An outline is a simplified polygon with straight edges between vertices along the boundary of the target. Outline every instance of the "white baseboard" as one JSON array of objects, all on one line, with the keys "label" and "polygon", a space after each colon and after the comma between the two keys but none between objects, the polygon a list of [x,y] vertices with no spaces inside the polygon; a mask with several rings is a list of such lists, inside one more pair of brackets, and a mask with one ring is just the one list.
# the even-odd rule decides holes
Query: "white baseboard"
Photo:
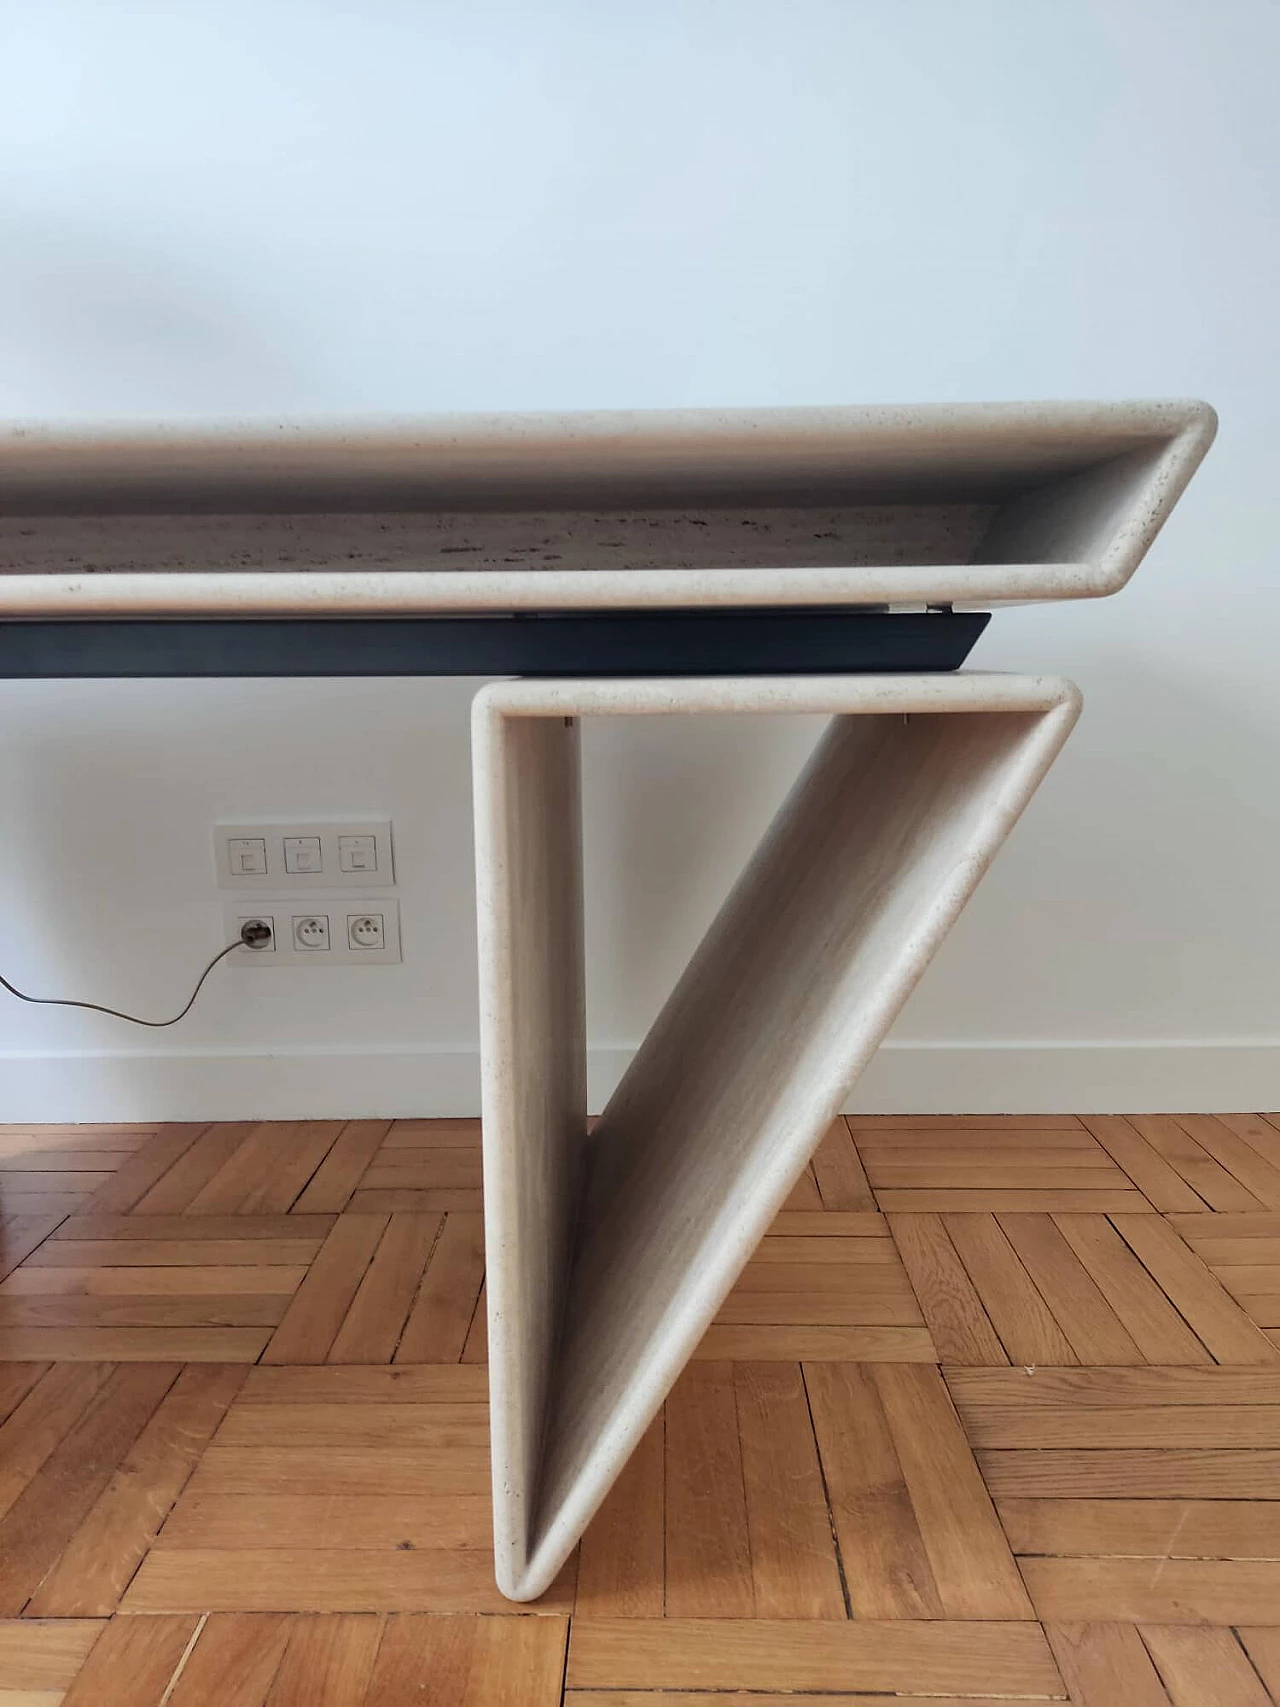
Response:
[{"label": "white baseboard", "polygon": [[[479,1071],[475,1050],[377,1050],[256,1053],[0,1055],[0,1123],[145,1122],[231,1119],[456,1116],[479,1112]],[[1132,1044],[975,1045],[889,1042],[881,1048],[850,1099],[849,1113],[1211,1112],[1280,1109],[1280,1043],[1263,1041]],[[601,1047],[590,1052],[591,1107],[600,1107],[630,1057],[626,1047]]]}]

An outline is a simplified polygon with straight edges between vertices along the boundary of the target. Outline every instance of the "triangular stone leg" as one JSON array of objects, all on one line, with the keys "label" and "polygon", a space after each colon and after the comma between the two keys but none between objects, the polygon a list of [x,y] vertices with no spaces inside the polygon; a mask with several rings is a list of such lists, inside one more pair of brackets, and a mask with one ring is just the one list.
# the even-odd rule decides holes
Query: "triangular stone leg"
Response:
[{"label": "triangular stone leg", "polygon": [[[539,1596],[552,1582],[871,1056],[1065,740],[1080,708],[1076,689],[1062,680],[978,675],[691,681],[505,682],[480,691],[473,714],[482,1025],[483,1110],[496,1574],[501,1591],[519,1601]],[[832,722],[690,962],[593,1131],[587,1138],[578,721],[583,715],[829,711]]]}]

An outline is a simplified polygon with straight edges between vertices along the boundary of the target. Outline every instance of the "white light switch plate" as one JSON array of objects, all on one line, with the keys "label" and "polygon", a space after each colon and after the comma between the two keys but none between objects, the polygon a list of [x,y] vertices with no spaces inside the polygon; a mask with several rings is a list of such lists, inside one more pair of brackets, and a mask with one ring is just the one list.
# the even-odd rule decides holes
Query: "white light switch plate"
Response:
[{"label": "white light switch plate", "polygon": [[[345,821],[218,823],[213,830],[216,882],[220,889],[240,892],[290,889],[350,889],[362,891],[393,886],[395,880],[391,822],[387,820],[350,820]],[[319,864],[313,867],[318,842]]]},{"label": "white light switch plate", "polygon": [[[285,898],[239,896],[223,901],[226,941],[233,940],[247,920],[262,919],[272,927],[272,946],[261,949],[242,947],[227,957],[228,965],[244,967],[354,966],[399,964],[402,960],[398,901],[393,896],[375,891],[364,895],[296,893]],[[381,946],[361,947],[361,940],[376,943],[381,934]],[[320,921],[320,929],[312,928],[311,920]]]}]

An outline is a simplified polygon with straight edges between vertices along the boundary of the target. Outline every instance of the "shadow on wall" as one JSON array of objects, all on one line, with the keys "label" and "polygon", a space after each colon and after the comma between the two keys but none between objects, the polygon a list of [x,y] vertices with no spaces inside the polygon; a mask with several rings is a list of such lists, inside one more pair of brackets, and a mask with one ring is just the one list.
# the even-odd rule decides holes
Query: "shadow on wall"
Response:
[{"label": "shadow on wall", "polygon": [[1257,849],[1280,846],[1280,791],[1255,782],[1280,775],[1280,729],[1265,715],[1243,717],[1244,700],[1215,691],[1210,678],[1171,672],[1097,634],[1080,677],[1086,706],[1080,723],[1017,829],[908,1004],[893,1035],[900,1040],[1162,1040],[1272,1037],[1280,1028],[1274,978],[1251,984],[1241,953],[1241,920],[1251,920],[1262,940],[1280,939],[1280,898],[1273,861],[1257,858]]},{"label": "shadow on wall", "polygon": [[811,752],[827,721],[821,717],[653,717],[586,719],[584,733],[584,798],[589,1032],[594,1043],[635,1042],[646,1031]]}]

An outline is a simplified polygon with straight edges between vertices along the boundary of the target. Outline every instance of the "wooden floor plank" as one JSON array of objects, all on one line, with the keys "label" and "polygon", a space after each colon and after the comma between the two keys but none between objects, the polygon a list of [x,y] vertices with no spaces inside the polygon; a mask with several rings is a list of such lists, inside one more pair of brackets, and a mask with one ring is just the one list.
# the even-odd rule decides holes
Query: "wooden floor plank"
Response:
[{"label": "wooden floor plank", "polygon": [[1204,1150],[1171,1115],[1133,1115],[1128,1118],[1136,1131],[1196,1192],[1212,1210],[1220,1212],[1256,1210],[1262,1206],[1257,1198]]},{"label": "wooden floor plank", "polygon": [[254,1362],[261,1355],[271,1335],[270,1328],[210,1327],[171,1328],[159,1327],[34,1327],[26,1328],[0,1328],[0,1359],[45,1359],[65,1361],[174,1362]]},{"label": "wooden floor plank", "polygon": [[755,1602],[733,1367],[724,1363],[694,1363],[678,1379],[666,1402],[666,1610],[671,1618],[751,1618]]},{"label": "wooden floor plank", "polygon": [[455,1211],[446,1215],[394,1354],[396,1363],[456,1362],[461,1356],[474,1315],[484,1273],[483,1220],[479,1214]]},{"label": "wooden floor plank", "polygon": [[1134,1625],[1097,1622],[1093,1623],[1049,1623],[1044,1627],[1054,1657],[1075,1707],[1172,1707],[1153,1663]]},{"label": "wooden floor plank", "polygon": [[809,1212],[822,1211],[824,1206],[813,1169],[811,1164],[802,1173],[784,1203],[783,1210],[787,1212]]},{"label": "wooden floor plank", "polygon": [[828,1129],[814,1154],[812,1166],[824,1210],[845,1211],[876,1211],[877,1204],[849,1128],[842,1117],[837,1117]]},{"label": "wooden floor plank", "polygon": [[32,1169],[0,1171],[0,1192],[4,1193],[0,1200],[7,1211],[12,1209],[14,1199],[57,1194],[75,1197],[83,1201],[114,1177],[114,1170],[78,1171]]},{"label": "wooden floor plank", "polygon": [[482,1182],[482,1158],[477,1150],[430,1147],[417,1150],[402,1148],[378,1151],[372,1159],[361,1180],[361,1189],[480,1190]]},{"label": "wooden floor plank", "polygon": [[193,1615],[139,1619],[116,1617],[107,1625],[63,1699],[64,1707],[157,1707],[186,1652],[199,1620]]},{"label": "wooden floor plank", "polygon": [[362,1186],[353,1193],[348,1208],[350,1212],[371,1213],[411,1212],[418,1213],[457,1211],[482,1215],[483,1197],[480,1189],[387,1187],[371,1188]]},{"label": "wooden floor plank", "polygon": [[261,1707],[283,1656],[290,1634],[290,1620],[271,1614],[216,1613],[209,1617],[176,1681],[165,1707]]},{"label": "wooden floor plank", "polygon": [[0,1620],[0,1704],[17,1697],[41,1704],[60,1700],[105,1628],[105,1621],[65,1619],[45,1621],[29,1618],[18,1620]]},{"label": "wooden floor plank", "polygon": [[1037,1614],[1046,1621],[1081,1622],[1104,1620],[1144,1623],[1266,1624],[1280,1619],[1280,1563],[1273,1561],[1191,1561],[1176,1559],[1023,1558],[1020,1565]]},{"label": "wooden floor plank", "polygon": [[1199,1258],[1159,1216],[1115,1216],[1114,1223],[1123,1238],[1215,1358],[1222,1364],[1259,1365],[1280,1363],[1280,1353],[1242,1311]]},{"label": "wooden floor plank", "polygon": [[1052,1194],[1062,1191],[1075,1194],[1129,1192],[1132,1185],[1119,1169],[1104,1159],[1102,1166],[1072,1165],[1053,1169],[1042,1161],[1022,1167],[1000,1160],[945,1162],[935,1160],[882,1162],[869,1169],[879,1203],[887,1211],[896,1205],[885,1200],[888,1192],[898,1199],[917,1191],[932,1195],[952,1191],[965,1191],[972,1196],[989,1191],[1006,1197],[1021,1193]]},{"label": "wooden floor plank", "polygon": [[[173,1549],[152,1547],[124,1596],[122,1610],[131,1614],[193,1610],[321,1613],[414,1611],[450,1613],[512,1614],[512,1603],[504,1599],[494,1584],[492,1551],[437,1550]],[[568,1613],[573,1603],[571,1580],[528,1607],[531,1612]]]},{"label": "wooden floor plank", "polygon": [[951,1187],[877,1188],[876,1195],[881,1208],[886,1214],[901,1211],[945,1213],[1061,1212],[1134,1213],[1151,1212],[1151,1206],[1137,1190],[1131,1188],[1091,1189],[1064,1186],[1060,1188],[984,1188],[980,1189]]},{"label": "wooden floor plank", "polygon": [[226,1122],[209,1127],[173,1163],[135,1204],[134,1213],[178,1215],[187,1210],[194,1199],[248,1139],[255,1128],[252,1122]]},{"label": "wooden floor plank", "polygon": [[762,1283],[767,1283],[767,1277],[761,1273],[761,1268],[790,1267],[801,1264],[810,1267],[815,1264],[856,1265],[897,1269],[901,1260],[892,1240],[879,1237],[853,1237],[845,1236],[823,1237],[769,1233],[762,1240],[747,1266]]},{"label": "wooden floor plank", "polygon": [[388,1223],[388,1216],[347,1213],[338,1218],[262,1356],[265,1363],[317,1363],[325,1360]]},{"label": "wooden floor plank", "polygon": [[566,1681],[568,1689],[639,1689],[846,1692],[1027,1696],[1060,1699],[1066,1694],[1042,1632],[1035,1623],[919,1622],[675,1619],[659,1620],[584,1620],[575,1622],[571,1633]]},{"label": "wooden floor plank", "polygon": [[662,1617],[664,1610],[665,1422],[661,1414],[648,1429],[582,1539],[577,1580],[576,1615],[591,1617]]},{"label": "wooden floor plank", "polygon": [[799,1211],[783,1211],[775,1217],[769,1233],[793,1237],[859,1239],[889,1239],[889,1228],[886,1218],[877,1212]]},{"label": "wooden floor plank", "polygon": [[[909,1170],[927,1184],[959,1184],[976,1187],[1053,1184],[1052,1180],[1007,1177],[1011,1169],[1020,1175],[1054,1174],[1065,1169],[1086,1170],[1097,1179],[1074,1178],[1083,1189],[1097,1185],[1125,1187],[1131,1183],[1096,1142],[1086,1134],[1068,1135],[1068,1141],[1060,1145],[1051,1134],[1020,1135],[1015,1143],[1013,1134],[965,1134],[964,1138],[952,1133],[936,1139],[917,1133],[909,1144],[902,1133],[891,1143],[863,1139],[858,1149],[872,1178],[878,1181],[882,1173],[886,1185],[902,1185],[911,1182],[887,1176],[895,1170]],[[932,1179],[938,1168],[958,1177]]]},{"label": "wooden floor plank", "polygon": [[460,1358],[461,1363],[488,1366],[488,1321],[486,1288],[482,1283]]},{"label": "wooden floor plank", "polygon": [[176,1286],[173,1293],[137,1296],[73,1294],[6,1295],[0,1298],[0,1331],[48,1328],[90,1329],[139,1328],[271,1327],[278,1323],[288,1306],[288,1294],[255,1295],[238,1292],[227,1296],[212,1294],[182,1295]]},{"label": "wooden floor plank", "polygon": [[1275,1294],[1280,1291],[1280,1262],[1269,1263],[1211,1264],[1217,1278],[1234,1296]]},{"label": "wooden floor plank", "polygon": [[391,1362],[442,1224],[440,1215],[393,1214],[328,1353],[327,1361],[337,1363]]},{"label": "wooden floor plank", "polygon": [[124,1215],[129,1213],[176,1162],[183,1156],[208,1128],[203,1124],[175,1125],[161,1127],[140,1147],[131,1153],[111,1177],[87,1200],[84,1207],[86,1214]]},{"label": "wooden floor plank", "polygon": [[27,1363],[23,1364],[0,1364],[0,1425],[4,1422],[48,1371],[51,1365],[45,1363]]},{"label": "wooden floor plank", "polygon": [[55,1222],[78,1212],[89,1200],[85,1193],[62,1191],[33,1192],[4,1190],[0,1192],[0,1218],[5,1226],[16,1229],[20,1223]]},{"label": "wooden floor plank", "polygon": [[1206,1348],[1143,1267],[1106,1217],[1062,1214],[1053,1218],[1061,1233],[1116,1314],[1148,1363],[1159,1365],[1206,1364],[1213,1362]]},{"label": "wooden floor plank", "polygon": [[7,1512],[78,1421],[114,1371],[110,1362],[51,1367],[12,1410],[0,1430],[0,1516]]},{"label": "wooden floor plank", "polygon": [[[1280,1500],[1280,1452],[1260,1450],[1099,1449],[978,1450],[977,1457],[986,1484],[996,1499],[1017,1495],[1074,1498],[1182,1498]],[[1099,1436],[1105,1438],[1106,1412],[1097,1412]]]},{"label": "wooden floor plank", "polygon": [[999,1516],[1015,1555],[1168,1557],[1187,1558],[1280,1559],[1280,1505],[1260,1500],[1116,1499],[1014,1497],[998,1501]]},{"label": "wooden floor plank", "polygon": [[1102,1413],[1082,1406],[1066,1406],[1058,1410],[1036,1405],[1024,1411],[990,1412],[966,1418],[966,1431],[975,1448],[1053,1447],[1138,1448],[1280,1448],[1280,1409],[1266,1406],[1221,1408],[1160,1406],[1112,1407]]},{"label": "wooden floor plank", "polygon": [[[915,1302],[905,1270],[895,1261],[845,1263],[828,1259],[790,1262],[751,1260],[746,1263],[730,1296],[761,1295],[769,1300],[790,1294],[814,1298],[865,1300],[869,1306],[884,1305],[895,1308]],[[885,1246],[885,1241],[861,1241],[878,1250]],[[833,1245],[833,1241],[813,1240],[814,1245]],[[886,1248],[893,1254],[891,1241]]]},{"label": "wooden floor plank", "polygon": [[1280,1627],[1265,1627],[1241,1628],[1236,1632],[1252,1663],[1274,1700],[1280,1701]]},{"label": "wooden floor plank", "polygon": [[804,1383],[798,1364],[774,1362],[735,1365],[734,1382],[746,1501],[755,1612],[757,1617],[837,1619],[846,1613],[830,1520]]},{"label": "wooden floor plank", "polygon": [[806,1365],[804,1373],[852,1617],[863,1619],[928,1619],[944,1617],[944,1610],[884,1410],[869,1367],[855,1364],[818,1363]]},{"label": "wooden floor plank", "polygon": [[342,1122],[312,1121],[260,1122],[187,1206],[191,1215],[248,1215],[287,1212],[340,1135]]},{"label": "wooden floor plank", "polygon": [[[487,1493],[408,1493],[354,1496],[319,1490],[306,1494],[209,1495],[190,1491],[181,1498],[163,1526],[163,1547],[219,1551],[255,1549],[380,1550],[490,1549],[492,1545],[491,1509]],[[658,1610],[653,1615],[661,1616],[661,1529],[658,1525]]]},{"label": "wooden floor plank", "polygon": [[166,1363],[119,1367],[107,1380],[0,1521],[0,1616],[17,1616],[81,1524],[176,1379],[179,1369]]},{"label": "wooden floor plank", "polygon": [[[818,1697],[798,1696],[791,1692],[648,1690],[568,1690],[564,1697],[565,1707],[678,1707],[903,1707],[911,1701],[923,1699],[895,1694],[823,1691]],[[1007,1696],[939,1695],[931,1693],[925,1700],[927,1707],[1010,1707],[1011,1703],[1034,1700],[1043,1704],[1044,1697]]]},{"label": "wooden floor plank", "polygon": [[[314,1259],[323,1241],[319,1238],[303,1237],[262,1240],[250,1238],[213,1239],[195,1237],[189,1238],[114,1240],[50,1240],[26,1260],[24,1272],[36,1268],[143,1268],[177,1269],[187,1267],[305,1267]],[[144,1226],[147,1218],[137,1217]]]},{"label": "wooden floor plank", "polygon": [[393,1120],[384,1141],[386,1148],[420,1148],[434,1146],[449,1148],[479,1148],[481,1141],[481,1123],[478,1118],[468,1117],[458,1118],[441,1117],[437,1118],[406,1118]]},{"label": "wooden floor plank", "polygon": [[951,1241],[940,1216],[929,1214],[896,1214],[890,1218],[891,1231],[942,1363],[982,1365],[1006,1364],[1010,1361],[978,1294]]},{"label": "wooden floor plank", "polygon": [[725,1300],[714,1322],[716,1327],[796,1326],[875,1327],[923,1325],[919,1306],[904,1283],[902,1289],[876,1291],[870,1288],[848,1288],[843,1293],[820,1288],[810,1293],[734,1292]]},{"label": "wooden floor plank", "polygon": [[384,1620],[377,1615],[304,1615],[292,1619],[287,1646],[264,1707],[363,1707],[384,1628]]},{"label": "wooden floor plank", "polygon": [[1216,1707],[1270,1707],[1270,1698],[1256,1671],[1232,1632],[1228,1629],[1146,1625],[1141,1636],[1159,1671],[1173,1707],[1204,1707],[1207,1702]]},{"label": "wooden floor plank", "polygon": [[33,1171],[62,1172],[74,1174],[113,1172],[122,1164],[128,1151],[87,1148],[81,1149],[36,1147],[25,1151],[0,1148],[0,1186],[4,1185],[7,1174]]},{"label": "wooden floor plank", "polygon": [[1013,1214],[998,1217],[1002,1229],[1044,1301],[1082,1364],[1118,1365],[1146,1360],[1050,1216]]},{"label": "wooden floor plank", "polygon": [[107,1616],[115,1611],[119,1598],[244,1379],[245,1366],[200,1365],[186,1367],[164,1397],[58,1559],[33,1596],[27,1611],[33,1616],[66,1618]]},{"label": "wooden floor plank", "polygon": [[1084,1130],[1084,1117],[1058,1114],[938,1115],[893,1114],[889,1115],[850,1115],[845,1118],[855,1135],[901,1132],[988,1132],[1011,1131],[1029,1133],[1069,1131],[1079,1133]]},{"label": "wooden floor plank", "polygon": [[245,1400],[255,1403],[308,1404],[319,1402],[347,1402],[360,1405],[369,1402],[422,1404],[485,1401],[488,1389],[487,1370],[457,1365],[370,1367],[339,1366],[279,1367],[259,1366],[249,1371],[244,1391]]},{"label": "wooden floor plank", "polygon": [[298,1212],[339,1212],[346,1208],[369,1163],[378,1152],[394,1123],[383,1120],[353,1120],[346,1123],[319,1166],[295,1202],[294,1209]]},{"label": "wooden floor plank", "polygon": [[0,1282],[15,1271],[57,1228],[65,1217],[59,1210],[49,1213],[29,1215],[5,1216],[0,1222]]},{"label": "wooden floor plank", "polygon": [[[1260,1296],[1237,1295],[1237,1301],[1248,1317],[1260,1328],[1280,1331],[1280,1294],[1271,1292]],[[1276,1335],[1273,1331],[1269,1336],[1275,1344]]]},{"label": "wooden floor plank", "polygon": [[1164,1213],[1174,1212],[1203,1213],[1209,1205],[1124,1116],[1084,1116],[1084,1123],[1089,1131],[1157,1211]]},{"label": "wooden floor plank", "polygon": [[1033,1616],[1019,1573],[942,1378],[936,1369],[909,1365],[881,1365],[874,1370],[874,1378],[947,1618],[1015,1619]]},{"label": "wooden floor plank", "polygon": [[1280,1168],[1223,1120],[1211,1115],[1183,1115],[1175,1117],[1179,1126],[1206,1152],[1266,1208],[1280,1211]]},{"label": "wooden floor plank", "polygon": [[218,1449],[270,1447],[286,1443],[300,1452],[314,1448],[364,1448],[373,1451],[421,1446],[427,1449],[461,1447],[483,1450],[488,1444],[488,1406],[477,1402],[412,1404],[371,1402],[363,1405],[322,1401],[291,1406],[286,1415],[278,1405],[241,1400],[226,1418],[218,1436]]},{"label": "wooden floor plank", "polygon": [[1013,1249],[993,1214],[955,1214],[944,1217],[944,1225],[1012,1361],[1018,1365],[1075,1364],[1078,1358]]},{"label": "wooden floor plank", "polygon": [[1055,1409],[1069,1402],[1096,1408],[1145,1404],[1189,1406],[1280,1405],[1280,1369],[1206,1366],[1197,1368],[1112,1368],[964,1369],[948,1370],[946,1378],[959,1409],[967,1416],[988,1408],[1043,1406]]},{"label": "wooden floor plank", "polygon": [[[272,1241],[306,1239],[317,1245],[330,1232],[338,1218],[332,1215],[269,1214],[216,1216],[207,1214],[194,1221],[183,1215],[138,1215],[93,1212],[67,1218],[52,1242],[56,1245],[69,1240],[142,1242],[163,1241]],[[135,1263],[138,1259],[131,1250],[120,1253],[122,1261]]]},{"label": "wooden floor plank", "polygon": [[568,1621],[556,1618],[403,1617],[390,1620],[383,1638],[365,1707],[484,1707],[559,1707]]},{"label": "wooden floor plank", "polygon": [[893,1361],[935,1363],[937,1353],[927,1328],[910,1326],[774,1326],[715,1324],[709,1328],[694,1353],[694,1361],[761,1361],[777,1359],[788,1361]]},{"label": "wooden floor plank", "polygon": [[306,1265],[229,1265],[194,1267],[185,1265],[175,1269],[156,1266],[121,1267],[24,1267],[0,1283],[0,1298],[69,1295],[116,1297],[166,1296],[176,1293],[184,1296],[245,1294],[252,1296],[290,1296],[305,1276]]},{"label": "wooden floor plank", "polygon": [[288,1445],[286,1434],[277,1446],[224,1448],[216,1442],[205,1451],[190,1484],[193,1493],[264,1496],[312,1493],[319,1489],[336,1496],[393,1496],[420,1493],[487,1493],[491,1482],[487,1448],[411,1446],[370,1450],[367,1446],[311,1447],[301,1454]]}]

